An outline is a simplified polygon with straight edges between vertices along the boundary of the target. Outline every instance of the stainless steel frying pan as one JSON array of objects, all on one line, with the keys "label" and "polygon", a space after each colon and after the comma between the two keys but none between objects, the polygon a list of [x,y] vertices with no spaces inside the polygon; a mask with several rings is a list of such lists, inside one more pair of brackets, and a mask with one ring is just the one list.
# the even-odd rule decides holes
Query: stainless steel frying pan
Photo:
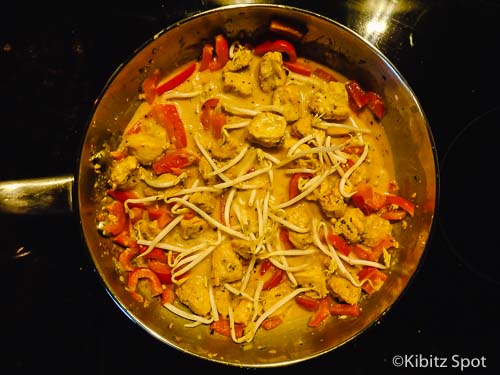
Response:
[{"label": "stainless steel frying pan", "polygon": [[[437,174],[435,149],[431,131],[419,102],[403,77],[385,56],[367,41],[353,31],[334,21],[312,12],[286,6],[257,4],[223,7],[204,12],[175,23],[151,38],[117,69],[104,88],[91,114],[78,157],[78,167],[74,175],[0,183],[0,210],[22,214],[38,213],[47,214],[58,211],[72,211],[81,224],[85,244],[105,287],[122,312],[151,335],[158,339],[158,344],[166,344],[190,355],[230,365],[249,367],[268,367],[289,365],[327,353],[359,335],[381,318],[404,292],[419,266],[432,228],[437,192]],[[186,329],[182,320],[158,305],[145,308],[134,301],[118,279],[111,256],[112,244],[96,231],[96,211],[104,190],[104,178],[94,171],[95,154],[107,147],[115,145],[125,125],[139,103],[138,96],[141,82],[156,66],[167,72],[190,60],[199,58],[202,45],[222,31],[229,39],[257,41],[266,36],[270,20],[276,18],[301,25],[306,32],[300,40],[294,42],[300,55],[318,61],[359,81],[363,87],[380,93],[386,102],[387,112],[383,122],[394,153],[396,175],[403,196],[416,195],[417,210],[407,229],[398,233],[400,246],[397,262],[382,290],[374,294],[358,319],[337,320],[332,318],[325,325],[313,330],[303,321],[287,322],[274,330],[260,332],[249,346],[240,346],[223,336],[210,334],[206,326]],[[409,292],[404,298],[413,298]]]}]

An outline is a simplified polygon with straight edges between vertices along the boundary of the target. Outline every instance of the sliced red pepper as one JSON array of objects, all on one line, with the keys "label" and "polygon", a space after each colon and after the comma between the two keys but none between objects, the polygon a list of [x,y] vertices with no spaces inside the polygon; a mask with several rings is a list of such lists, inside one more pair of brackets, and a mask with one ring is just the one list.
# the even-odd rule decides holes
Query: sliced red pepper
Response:
[{"label": "sliced red pepper", "polygon": [[200,120],[205,130],[211,130],[215,138],[218,139],[222,138],[222,131],[223,127],[227,122],[226,115],[216,108],[218,107],[219,99],[215,98],[211,98],[203,103],[201,112],[200,116]]},{"label": "sliced red pepper", "polygon": [[385,196],[385,200],[386,206],[393,206],[391,205],[397,206],[405,211],[412,216],[414,216],[415,208],[415,204],[408,200],[400,196],[391,194],[386,194]]},{"label": "sliced red pepper", "polygon": [[399,209],[393,210],[395,209],[392,209],[388,210],[383,210],[380,214],[381,217],[387,220],[392,221],[400,221],[404,219],[406,217],[407,213],[406,211]]},{"label": "sliced red pepper", "polygon": [[292,249],[295,247],[289,238],[289,231],[286,227],[282,227],[280,228],[279,237],[281,242],[283,246],[286,250]]},{"label": "sliced red pepper", "polygon": [[310,327],[316,327],[322,323],[327,317],[331,315],[330,312],[330,307],[331,303],[330,298],[326,297],[322,299],[321,299],[317,310],[311,319],[309,320],[308,325]]},{"label": "sliced red pepper", "polygon": [[[230,323],[228,319],[220,318],[219,320],[215,321],[210,324],[210,329],[214,331],[227,337],[231,337],[231,330]],[[243,336],[243,330],[244,326],[242,324],[238,323],[234,323],[235,333],[236,338],[239,338]]]},{"label": "sliced red pepper", "polygon": [[121,246],[126,248],[129,247],[136,247],[136,242],[130,235],[129,231],[127,230],[123,230],[123,231],[113,238],[113,242]]},{"label": "sliced red pepper", "polygon": [[205,44],[202,50],[202,55],[200,61],[199,71],[203,71],[207,69],[208,69],[209,65],[213,58],[213,52],[214,48],[212,44],[206,43],[208,44]]},{"label": "sliced red pepper", "polygon": [[159,205],[161,206],[155,205],[157,206],[149,207],[147,209],[150,219],[155,220],[157,220],[158,226],[161,230],[162,229],[172,221],[173,217],[172,217],[168,208],[166,205]]},{"label": "sliced red pepper", "polygon": [[312,298],[305,295],[300,294],[295,297],[295,302],[299,305],[305,309],[309,311],[315,311],[319,308],[319,304],[320,304],[319,300],[317,299]]},{"label": "sliced red pepper", "polygon": [[[165,251],[165,250],[158,248],[153,248],[148,254],[144,255],[144,259],[153,260],[157,260],[164,263],[167,263],[167,255]],[[139,251],[140,253],[144,253],[148,248],[148,246],[143,245],[139,245]]]},{"label": "sliced red pepper", "polygon": [[383,100],[381,96],[378,94],[374,92],[367,92],[366,95],[367,101],[367,105],[368,107],[378,120],[380,120],[383,118],[385,111],[385,105]]},{"label": "sliced red pepper", "polygon": [[255,47],[254,52],[257,55],[263,55],[268,52],[278,52],[285,53],[288,57],[288,61],[293,62],[297,61],[297,55],[295,47],[289,42],[283,39],[280,39],[272,41],[266,41],[260,44]]},{"label": "sliced red pepper", "polygon": [[153,103],[157,93],[157,88],[156,90],[160,77],[160,73],[159,69],[155,69],[151,75],[143,81],[141,87],[144,94],[145,99],[150,105]]},{"label": "sliced red pepper", "polygon": [[362,210],[365,215],[368,215],[381,209],[386,203],[386,195],[376,192],[373,189],[370,185],[366,184],[359,184],[356,189],[356,193],[352,196],[352,200],[355,206]]},{"label": "sliced red pepper", "polygon": [[141,295],[136,292],[137,285],[140,279],[145,278],[149,280],[150,291],[152,296],[156,296],[162,294],[163,290],[161,284],[161,282],[157,275],[150,269],[145,267],[138,267],[129,273],[127,281],[127,287],[128,291],[132,294],[134,298],[140,302],[141,302],[145,299]]},{"label": "sliced red pepper", "polygon": [[167,263],[154,259],[148,261],[148,266],[158,277],[163,284],[170,284],[172,283],[171,276],[171,268]]},{"label": "sliced red pepper", "polygon": [[299,185],[299,181],[302,179],[309,179],[313,177],[314,175],[310,173],[295,173],[291,176],[289,184],[289,199],[290,199],[296,196],[300,193]]},{"label": "sliced red pepper", "polygon": [[262,322],[262,327],[266,330],[270,330],[275,328],[283,323],[283,319],[281,317],[277,316],[273,316],[266,319]]},{"label": "sliced red pepper", "polygon": [[225,37],[221,33],[215,37],[215,56],[209,64],[208,68],[212,71],[218,70],[224,67],[227,62],[228,62],[229,58],[229,49],[227,41]]},{"label": "sliced red pepper", "polygon": [[127,219],[124,206],[122,202],[116,201],[110,205],[105,208],[108,212],[108,218],[112,221],[103,227],[103,229],[106,234],[113,236],[116,236],[127,228]]},{"label": "sliced red pepper", "polygon": [[164,83],[162,83],[156,87],[156,95],[160,95],[175,88],[184,82],[193,74],[196,69],[197,62],[192,62],[182,68],[179,72],[175,72],[172,77],[167,79]]},{"label": "sliced red pepper", "polygon": [[356,81],[351,81],[347,83],[346,83],[345,87],[348,94],[354,105],[356,110],[360,110],[361,109],[368,103],[368,99],[366,93]]},{"label": "sliced red pepper", "polygon": [[173,284],[168,284],[163,291],[161,297],[161,303],[164,304],[168,303],[171,304],[173,303],[175,299],[174,286]]},{"label": "sliced red pepper", "polygon": [[344,239],[344,238],[339,235],[333,233],[329,233],[327,237],[328,242],[330,242],[336,250],[347,256],[349,255],[351,251],[351,247]]},{"label": "sliced red pepper", "polygon": [[311,76],[312,72],[311,68],[303,63],[286,61],[282,64],[291,71],[298,74],[306,76]]},{"label": "sliced red pepper", "polygon": [[119,256],[118,257],[118,262],[122,271],[131,271],[136,268],[135,267],[131,262],[134,257],[138,254],[138,248],[136,247],[130,247],[132,248],[127,248],[120,252]]},{"label": "sliced red pepper", "polygon": [[363,283],[362,287],[364,291],[370,294],[374,293],[380,289],[382,285],[388,277],[385,273],[373,267],[365,267],[359,271],[357,275],[360,281],[368,280],[367,282]]},{"label": "sliced red pepper", "polygon": [[182,173],[183,168],[198,162],[199,158],[186,150],[175,150],[177,151],[172,151],[165,154],[152,164],[152,168],[156,174],[168,173],[172,173],[178,175]]},{"label": "sliced red pepper", "polygon": [[355,81],[351,81],[345,84],[346,90],[348,93],[350,100],[353,105],[355,110],[358,111],[367,106],[377,119],[381,120],[385,113],[385,105],[383,100],[381,96],[375,92],[369,91],[368,92],[361,88],[361,86]]},{"label": "sliced red pepper", "polygon": [[187,138],[185,128],[177,109],[177,106],[173,104],[158,104],[153,107],[152,112],[153,116],[158,123],[165,128],[167,132],[171,142],[178,150],[187,146]]},{"label": "sliced red pepper", "polygon": [[321,79],[326,82],[334,82],[338,81],[337,78],[332,75],[332,74],[321,68],[316,68],[313,72],[312,74],[317,77]]},{"label": "sliced red pepper", "polygon": [[273,266],[269,259],[266,258],[260,265],[259,271],[260,275],[263,275]]},{"label": "sliced red pepper", "polygon": [[282,281],[284,274],[283,270],[274,266],[267,258],[261,265],[260,270],[260,274],[263,275],[271,270],[272,274],[266,281],[263,286],[262,290],[268,290],[278,285]]},{"label": "sliced red pepper", "polygon": [[[135,191],[131,190],[113,190],[111,189],[107,191],[107,194],[116,200],[123,203],[129,199],[135,199],[139,198],[139,197]],[[142,203],[131,203],[127,205],[129,208],[136,207],[141,208],[145,208],[146,206]]]},{"label": "sliced red pepper", "polygon": [[340,315],[359,316],[361,312],[360,307],[357,305],[352,305],[348,304],[338,303],[339,304],[334,304],[330,307],[330,311],[331,315]]}]

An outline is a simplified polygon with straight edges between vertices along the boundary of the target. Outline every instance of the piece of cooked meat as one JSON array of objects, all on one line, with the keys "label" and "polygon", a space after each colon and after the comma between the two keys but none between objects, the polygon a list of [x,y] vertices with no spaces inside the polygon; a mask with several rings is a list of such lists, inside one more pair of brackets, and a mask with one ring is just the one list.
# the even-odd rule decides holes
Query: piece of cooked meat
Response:
[{"label": "piece of cooked meat", "polygon": [[279,146],[284,140],[287,123],[286,119],[283,116],[268,112],[261,112],[252,119],[248,128],[250,140],[251,141],[265,147],[272,147]]},{"label": "piece of cooked meat", "polygon": [[[307,205],[303,204],[298,204],[291,207],[286,210],[286,220],[302,228],[310,228],[310,214],[308,210]],[[289,229],[289,240],[296,248],[301,249],[305,249],[309,247],[313,242],[313,240],[310,232],[306,233],[299,233]]]},{"label": "piece of cooked meat", "polygon": [[245,97],[249,96],[253,93],[254,82],[251,75],[245,72],[223,72],[223,75],[224,91],[228,92]]},{"label": "piece of cooked meat", "polygon": [[132,127],[132,131],[125,133],[123,139],[123,145],[127,147],[129,154],[135,156],[140,163],[144,165],[149,165],[163,153],[169,146],[168,139],[165,128],[159,125],[151,118],[145,118],[136,123],[136,128]]},{"label": "piece of cooked meat", "polygon": [[322,298],[326,296],[328,292],[326,282],[326,278],[324,270],[322,266],[317,265],[313,265],[293,274],[297,282],[301,287],[312,288],[312,290],[305,293],[312,296],[315,298]]},{"label": "piece of cooked meat", "polygon": [[355,286],[348,280],[343,277],[336,275],[332,275],[328,280],[327,284],[333,296],[336,297],[345,302],[352,305],[357,304],[361,296],[361,288]]},{"label": "piece of cooked meat", "polygon": [[349,115],[350,111],[348,94],[345,88],[345,84],[344,83],[332,81],[322,86],[312,94],[309,103],[309,107],[312,112],[321,115],[323,119],[338,120],[345,120]]},{"label": "piece of cooked meat", "polygon": [[302,112],[302,108],[303,96],[299,86],[295,84],[288,84],[279,87],[274,91],[272,100],[274,105],[281,107],[283,116],[285,116],[286,120],[290,122],[298,120]]},{"label": "piece of cooked meat", "polygon": [[361,241],[363,232],[364,232],[365,222],[366,219],[363,213],[359,208],[347,207],[343,216],[335,221],[334,225],[334,229],[335,233],[339,234],[344,236],[348,242],[353,243],[357,243]]},{"label": "piece of cooked meat", "polygon": [[124,158],[117,160],[113,160],[111,167],[110,178],[110,183],[113,189],[122,188],[128,188],[134,186],[137,182],[135,178],[140,165],[136,157],[132,156],[128,156]]},{"label": "piece of cooked meat", "polygon": [[224,68],[224,70],[235,72],[240,71],[250,66],[250,64],[254,56],[252,51],[248,49],[241,46],[237,46],[239,47],[235,50],[231,59],[227,63]]},{"label": "piece of cooked meat", "polygon": [[267,52],[262,58],[259,67],[259,83],[262,90],[267,93],[272,91],[278,87],[284,85],[287,79],[287,74],[284,68],[282,54],[279,52]]},{"label": "piece of cooked meat", "polygon": [[176,288],[175,292],[180,301],[191,309],[196,314],[203,316],[207,315],[211,309],[209,294],[208,281],[206,276],[194,275],[185,279],[185,281]]},{"label": "piece of cooked meat", "polygon": [[212,264],[211,273],[213,284],[217,286],[229,282],[241,280],[243,273],[243,266],[241,261],[232,248],[231,242],[223,242],[213,250],[211,257]]}]

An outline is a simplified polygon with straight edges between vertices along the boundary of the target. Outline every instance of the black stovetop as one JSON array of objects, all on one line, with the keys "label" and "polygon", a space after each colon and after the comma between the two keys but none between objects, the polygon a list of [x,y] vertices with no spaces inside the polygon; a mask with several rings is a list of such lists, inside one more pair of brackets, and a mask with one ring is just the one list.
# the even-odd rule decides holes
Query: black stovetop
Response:
[{"label": "black stovetop", "polygon": [[[500,280],[498,263],[500,250],[496,229],[499,200],[494,195],[497,154],[493,143],[500,124],[500,75],[496,52],[500,38],[498,23],[500,5],[492,1],[359,0],[330,2],[298,1],[271,1],[311,10],[338,21],[362,34],[369,20],[386,21],[387,29],[379,34],[371,34],[370,39],[393,63],[413,88],[427,116],[435,139],[440,169],[439,207],[432,235],[420,270],[406,292],[380,321],[356,339],[325,355],[293,366],[295,370],[314,370],[353,374],[393,372],[459,373],[458,362],[470,363],[463,373],[499,373],[499,296]],[[167,1],[155,7],[140,3],[118,6],[71,3],[51,9],[46,3],[2,5],[0,17],[0,129],[0,150],[1,180],[74,174],[81,140],[93,103],[113,71],[145,41],[165,27],[185,17],[216,6],[216,1],[185,1],[174,5]],[[70,214],[58,216],[0,215],[0,278],[3,289],[0,301],[1,330],[0,373],[125,374],[200,370],[233,371],[237,370],[191,357],[165,346],[133,324],[110,299],[93,270],[81,237],[78,220]],[[410,358],[405,369],[397,368],[393,362],[398,355]],[[292,371],[290,367],[271,371]]]}]

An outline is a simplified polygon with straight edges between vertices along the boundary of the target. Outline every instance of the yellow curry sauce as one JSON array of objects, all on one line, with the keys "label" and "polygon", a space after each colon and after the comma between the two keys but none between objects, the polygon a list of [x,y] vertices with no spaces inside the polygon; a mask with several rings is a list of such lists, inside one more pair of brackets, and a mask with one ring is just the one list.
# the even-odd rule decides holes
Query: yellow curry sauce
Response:
[{"label": "yellow curry sauce", "polygon": [[363,301],[382,288],[391,266],[391,255],[399,246],[393,228],[414,212],[413,203],[397,195],[391,152],[384,131],[382,113],[368,103],[374,98],[383,105],[378,94],[364,92],[356,82],[320,64],[271,48],[264,51],[235,42],[229,48],[223,36],[217,36],[214,45],[205,46],[200,61],[192,62],[161,78],[157,71],[143,83],[143,101],[123,132],[119,146],[111,152],[112,161],[109,171],[109,192],[102,202],[97,225],[102,234],[116,242],[116,273],[123,278],[125,288],[141,303],[160,303],[172,313],[184,317],[187,324],[202,324],[238,343],[251,341],[261,327],[271,330],[299,310],[310,315],[309,326],[316,327],[326,320],[341,316],[354,319],[363,312]]}]

